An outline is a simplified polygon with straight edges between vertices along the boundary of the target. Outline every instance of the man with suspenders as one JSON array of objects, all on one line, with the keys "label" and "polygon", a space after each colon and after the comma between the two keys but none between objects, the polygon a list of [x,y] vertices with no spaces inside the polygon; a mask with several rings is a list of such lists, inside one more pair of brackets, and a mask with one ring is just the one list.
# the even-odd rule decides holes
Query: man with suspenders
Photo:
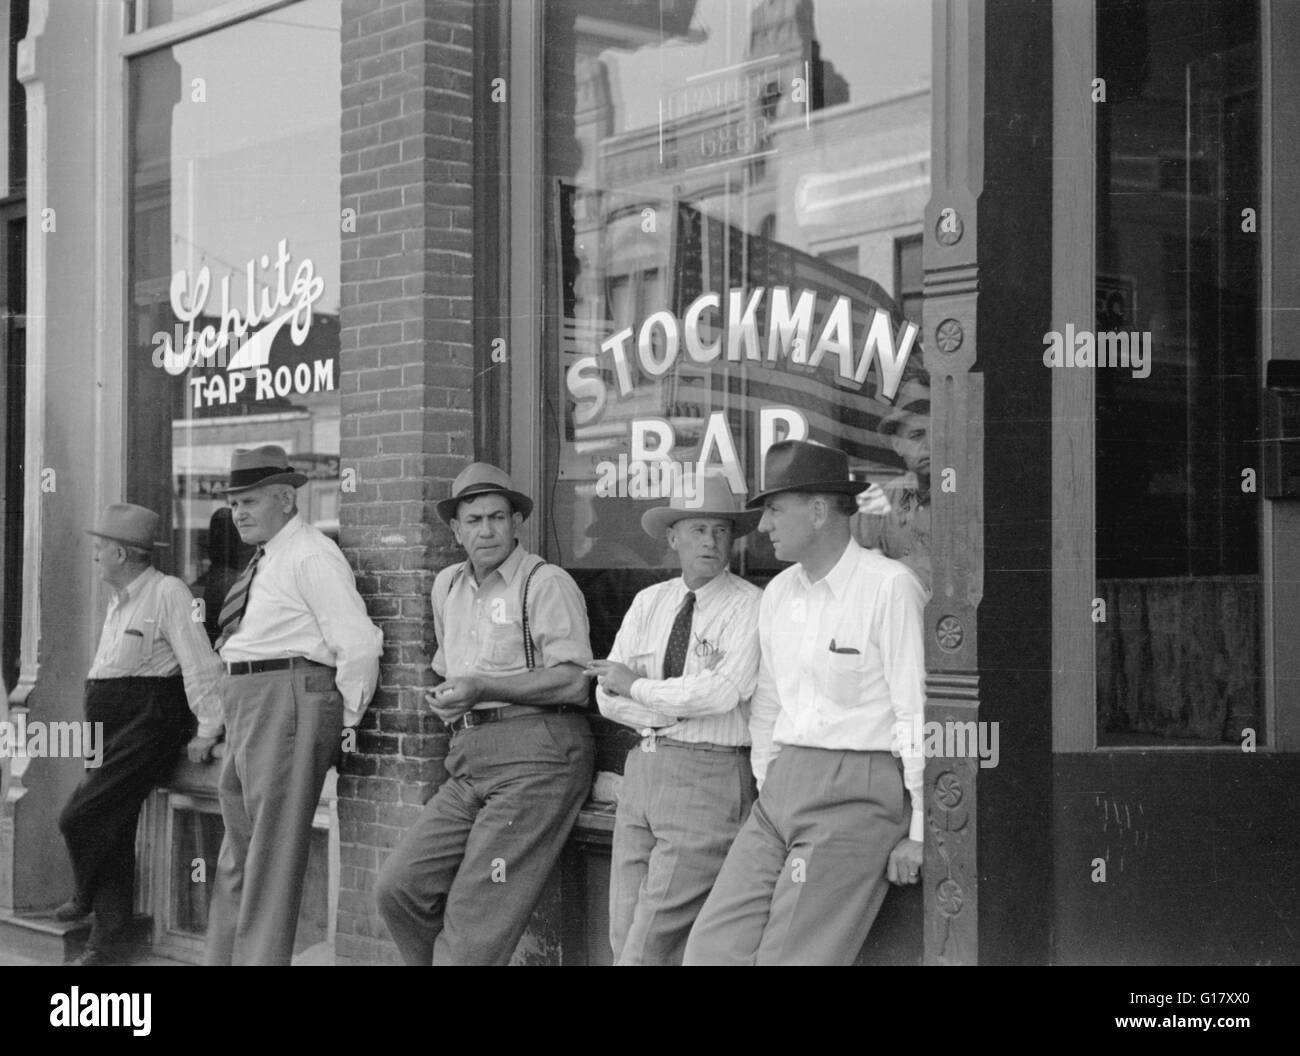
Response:
[{"label": "man with suspenders", "polygon": [[594,758],[593,739],[582,711],[588,698],[584,669],[592,660],[584,598],[568,573],[525,551],[515,536],[534,505],[498,467],[474,462],[454,480],[451,497],[437,504],[438,511],[469,558],[438,573],[431,593],[437,648],[432,664],[438,686],[424,697],[453,735],[445,763],[448,776],[382,868],[376,890],[378,906],[406,964],[507,964],[591,786]]}]

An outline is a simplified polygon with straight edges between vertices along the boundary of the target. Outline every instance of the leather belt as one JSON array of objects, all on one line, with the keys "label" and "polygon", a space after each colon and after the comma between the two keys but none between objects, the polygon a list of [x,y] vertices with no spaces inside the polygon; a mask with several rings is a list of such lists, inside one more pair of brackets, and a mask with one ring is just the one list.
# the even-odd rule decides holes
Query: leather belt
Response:
[{"label": "leather belt", "polygon": [[651,740],[655,747],[671,747],[681,749],[733,754],[743,754],[750,753],[751,745],[731,746],[718,744],[711,742],[685,742],[666,737],[661,737]]},{"label": "leather belt", "polygon": [[514,718],[572,713],[582,710],[573,705],[562,704],[548,707],[527,705],[509,705],[497,708],[470,710],[460,717],[447,724],[449,730],[456,734],[463,730]]},{"label": "leather belt", "polygon": [[316,668],[328,668],[328,666],[302,657],[283,658],[264,660],[229,662],[224,664],[227,674],[231,676],[239,676],[264,673],[291,669],[295,666],[308,666]]}]

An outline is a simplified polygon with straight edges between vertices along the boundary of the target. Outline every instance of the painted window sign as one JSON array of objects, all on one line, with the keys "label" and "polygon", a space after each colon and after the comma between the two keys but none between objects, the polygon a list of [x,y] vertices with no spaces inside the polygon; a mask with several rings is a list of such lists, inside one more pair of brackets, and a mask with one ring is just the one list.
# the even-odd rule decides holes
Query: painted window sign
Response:
[{"label": "painted window sign", "polygon": [[220,368],[214,373],[197,373],[187,379],[194,409],[236,402],[244,395],[255,402],[335,388],[335,357],[272,362],[271,349],[286,324],[293,348],[304,348],[313,320],[313,307],[325,294],[325,285],[309,257],[299,262],[288,280],[292,259],[286,238],[278,241],[273,270],[269,253],[249,260],[244,269],[245,297],[241,303],[232,293],[230,274],[221,279],[218,303],[221,309],[214,316],[208,309],[213,294],[210,268],[204,264],[193,277],[183,269],[172,275],[169,303],[178,321],[173,335],[162,330],[154,335],[154,364],[176,376],[196,368]]},{"label": "painted window sign", "polygon": [[[928,562],[929,481],[928,400],[919,317],[904,314],[900,247],[916,245],[929,193],[930,113],[930,8],[912,3],[879,2],[866,23],[855,0],[794,4],[779,0],[693,0],[648,23],[639,4],[603,4],[598,19],[589,4],[559,0],[546,6],[545,106],[546,303],[544,461],[547,547],[596,594],[633,590],[635,575],[614,582],[604,570],[641,569],[650,577],[674,566],[672,555],[639,529],[643,511],[687,485],[701,467],[723,472],[733,492],[751,494],[762,488],[763,453],[786,437],[809,439],[845,450],[855,477],[877,485],[870,541]],[[766,536],[754,532],[737,546],[740,570],[761,575],[779,567]]]}]

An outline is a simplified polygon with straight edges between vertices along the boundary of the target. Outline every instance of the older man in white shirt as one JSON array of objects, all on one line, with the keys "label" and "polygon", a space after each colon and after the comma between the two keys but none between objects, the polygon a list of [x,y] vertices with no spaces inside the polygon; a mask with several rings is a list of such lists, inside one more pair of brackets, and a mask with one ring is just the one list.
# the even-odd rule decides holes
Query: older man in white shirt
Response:
[{"label": "older man in white shirt", "polygon": [[924,696],[923,587],[907,566],[861,547],[849,534],[855,494],[867,486],[850,480],[844,454],[807,441],[782,441],[769,450],[765,466],[766,489],[748,503],[764,507],[758,530],[769,533],[778,559],[797,562],[770,582],[759,609],[760,673],[751,709],[752,761],[761,792],[687,941],[686,964],[852,964],[888,890],[884,882],[915,883],[923,860],[922,759],[913,742],[903,744],[901,773],[896,731],[912,729],[922,713]]},{"label": "older man in white shirt", "polygon": [[288,964],[291,959],[307,864],[312,821],[328,768],[340,759],[343,728],[357,725],[377,686],[383,634],[369,620],[351,570],[337,545],[298,514],[295,491],[308,478],[292,470],[282,448],[271,445],[234,452],[229,489],[234,522],[244,542],[258,546],[253,559],[225,598],[217,648],[226,669],[224,689],[228,747],[219,786],[225,832],[212,894],[205,961],[209,964]]},{"label": "older man in white shirt", "polygon": [[597,701],[603,715],[641,731],[642,743],[627,754],[612,843],[610,906],[610,935],[615,965],[680,965],[689,931],[711,888],[734,837],[750,811],[755,793],[749,758],[748,708],[758,669],[757,617],[761,591],[727,569],[734,540],[754,530],[760,514],[745,510],[721,473],[692,478],[667,506],[651,509],[641,518],[644,531],[676,552],[683,575],[636,594],[606,660],[592,662],[587,672],[598,677]]}]

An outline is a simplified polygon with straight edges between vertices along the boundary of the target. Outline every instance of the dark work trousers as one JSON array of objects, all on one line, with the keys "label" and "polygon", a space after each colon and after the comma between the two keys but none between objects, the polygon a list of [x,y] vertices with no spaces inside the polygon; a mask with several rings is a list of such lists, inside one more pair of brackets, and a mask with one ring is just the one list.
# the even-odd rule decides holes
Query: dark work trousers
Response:
[{"label": "dark work trousers", "polygon": [[86,681],[85,712],[88,723],[102,723],[103,758],[100,767],[89,769],[60,816],[59,827],[66,841],[73,868],[78,902],[95,910],[90,945],[103,947],[119,940],[132,912],[135,838],[140,808],[151,789],[170,778],[182,749],[194,733],[195,721],[189,709],[181,675],[166,677],[131,677]]},{"label": "dark work trousers", "polygon": [[288,965],[291,961],[308,864],[313,820],[328,770],[340,748],[343,724],[343,700],[335,685],[335,668],[299,659],[291,669],[223,678],[227,750],[218,788],[225,828],[210,905],[205,960],[207,965]]},{"label": "dark work trousers", "polygon": [[378,907],[407,965],[507,965],[591,787],[595,742],[582,714],[522,715],[462,730],[454,735],[445,763],[449,776],[384,864],[376,888]]}]

